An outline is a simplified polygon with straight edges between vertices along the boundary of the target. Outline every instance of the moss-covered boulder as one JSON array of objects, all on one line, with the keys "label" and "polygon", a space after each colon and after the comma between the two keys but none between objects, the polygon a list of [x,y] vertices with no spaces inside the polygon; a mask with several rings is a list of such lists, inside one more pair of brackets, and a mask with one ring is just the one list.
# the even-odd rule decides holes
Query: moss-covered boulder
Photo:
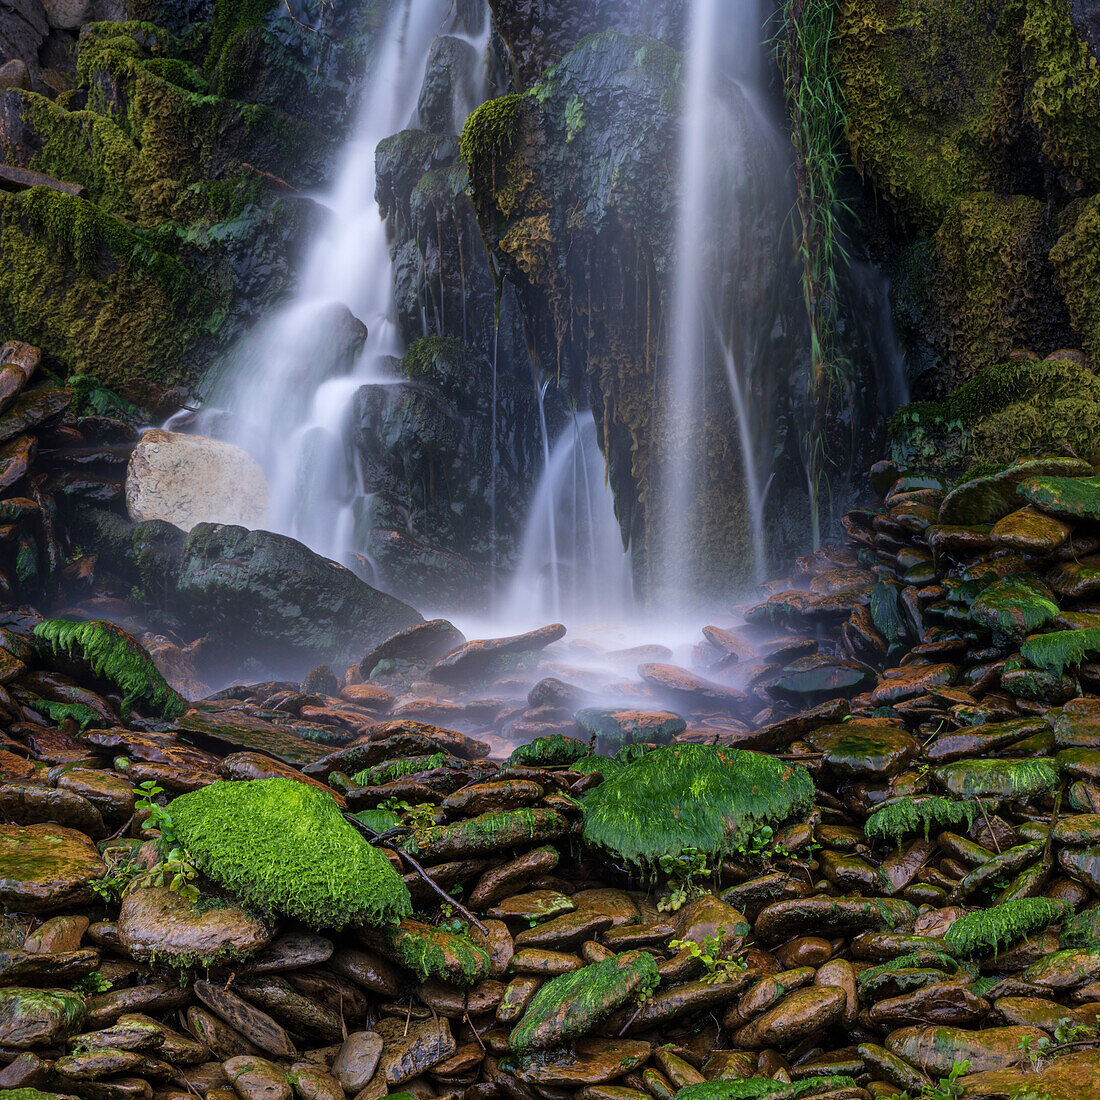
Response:
[{"label": "moss-covered boulder", "polygon": [[397,921],[412,910],[408,890],[388,859],[345,820],[334,799],[326,792],[289,778],[218,782],[177,798],[169,806],[180,840],[202,873],[263,915],[292,917],[314,928],[341,928],[352,922],[379,924]]},{"label": "moss-covered boulder", "polygon": [[522,1018],[509,1035],[509,1047],[518,1054],[558,1046],[588,1033],[600,1020],[633,996],[646,996],[658,985],[657,965],[652,955],[637,950],[609,957],[602,961],[556,977],[543,984],[529,1003]]},{"label": "moss-covered boulder", "polygon": [[971,622],[991,633],[995,644],[1005,647],[1017,646],[1026,635],[1048,624],[1058,615],[1059,609],[1050,589],[1038,578],[1028,575],[1013,575],[993,582],[971,604],[969,615]]},{"label": "moss-covered boulder", "polygon": [[55,657],[79,662],[88,668],[93,675],[107,681],[122,694],[123,719],[128,719],[130,708],[135,705],[167,719],[179,717],[187,705],[178,693],[168,685],[144,647],[117,625],[104,621],[79,622],[52,619],[43,621],[34,628],[34,633],[45,650]]},{"label": "moss-covered boulder", "polygon": [[633,864],[653,865],[660,857],[699,853],[714,859],[723,856],[750,837],[756,826],[779,823],[813,804],[814,784],[806,770],[757,753],[690,744],[669,746],[645,754],[582,796],[583,824],[583,840]]}]

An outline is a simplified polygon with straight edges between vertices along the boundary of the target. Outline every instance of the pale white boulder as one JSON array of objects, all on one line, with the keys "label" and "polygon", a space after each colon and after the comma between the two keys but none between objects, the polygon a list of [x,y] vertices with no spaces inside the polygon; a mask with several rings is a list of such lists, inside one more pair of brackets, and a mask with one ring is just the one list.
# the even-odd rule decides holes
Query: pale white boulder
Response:
[{"label": "pale white boulder", "polygon": [[155,429],[145,432],[132,454],[127,471],[125,494],[128,513],[134,521],[163,520],[187,531],[200,522],[231,524],[249,528],[263,527],[268,509],[268,487],[262,468],[248,453],[235,446],[203,437]]}]

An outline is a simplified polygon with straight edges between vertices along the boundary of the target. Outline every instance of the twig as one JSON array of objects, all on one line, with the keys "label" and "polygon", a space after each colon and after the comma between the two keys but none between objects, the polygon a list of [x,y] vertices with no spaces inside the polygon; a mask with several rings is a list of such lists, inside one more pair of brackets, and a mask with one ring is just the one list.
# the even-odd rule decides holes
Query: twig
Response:
[{"label": "twig", "polygon": [[[396,846],[388,850],[396,852],[399,857],[409,865],[419,878],[485,936],[489,935],[488,929],[481,923],[475,915],[441,887],[434,880],[415,858],[401,848]],[[369,839],[372,843],[378,841],[381,836],[350,814],[344,813],[344,817]]]},{"label": "twig", "polygon": [[977,803],[986,825],[997,854],[1001,854],[1001,849],[995,833],[992,827],[986,812],[984,804],[979,797]]}]

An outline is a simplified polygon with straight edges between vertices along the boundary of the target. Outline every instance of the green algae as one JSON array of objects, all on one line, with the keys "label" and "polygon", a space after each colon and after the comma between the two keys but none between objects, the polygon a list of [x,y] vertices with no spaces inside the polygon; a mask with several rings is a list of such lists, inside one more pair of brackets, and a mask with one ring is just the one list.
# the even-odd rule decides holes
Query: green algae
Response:
[{"label": "green algae", "polygon": [[584,817],[582,835],[586,843],[603,848],[636,865],[652,865],[662,856],[676,857],[688,851],[714,858],[728,853],[752,834],[757,825],[778,823],[813,804],[814,784],[805,768],[788,765],[758,753],[688,744],[668,746],[645,754],[583,796],[580,801]]},{"label": "green algae", "polygon": [[1062,676],[1066,669],[1080,666],[1091,655],[1100,652],[1100,628],[1094,627],[1080,630],[1056,631],[1027,638],[1021,647],[1021,656],[1036,669],[1052,672],[1057,676]]},{"label": "green algae", "polygon": [[683,1087],[675,1095],[674,1100],[775,1100],[797,1100],[816,1091],[855,1088],[855,1080],[849,1076],[839,1075],[807,1077],[797,1082],[789,1083],[767,1078],[717,1079]]},{"label": "green algae", "polygon": [[1049,760],[968,759],[939,768],[933,774],[955,795],[995,797],[1021,802],[1055,791],[1061,782],[1058,768]]},{"label": "green algae", "polygon": [[423,771],[446,767],[447,757],[443,752],[435,754],[409,757],[399,760],[390,761],[359,771],[350,778],[355,785],[362,787],[378,786],[397,779]]},{"label": "green algae", "polygon": [[403,881],[383,853],[370,845],[344,817],[331,794],[287,777],[247,781],[220,781],[175,799],[168,808],[180,839],[201,872],[265,916],[291,916],[315,928],[340,928],[358,920],[380,925],[397,920],[411,912],[411,900]]},{"label": "green algae", "polygon": [[420,981],[436,980],[473,986],[488,976],[491,968],[491,959],[489,953],[466,936],[406,922],[388,932],[390,945],[398,962],[417,975]]},{"label": "green algae", "polygon": [[1001,947],[1006,947],[1031,934],[1043,930],[1067,916],[1073,909],[1065,903],[1045,898],[1020,898],[964,915],[949,924],[943,940],[952,954],[961,957],[971,957],[983,951],[995,952]]},{"label": "green algae", "polygon": [[980,810],[976,801],[963,802],[935,796],[918,798],[907,796],[883,805],[868,817],[864,825],[864,833],[872,840],[891,838],[899,841],[904,836],[922,832],[926,840],[933,826],[939,827],[964,824],[969,828]]},{"label": "green algae", "polygon": [[44,646],[57,655],[85,661],[96,675],[107,679],[122,692],[123,719],[128,720],[130,709],[135,703],[146,703],[161,717],[167,720],[183,715],[187,705],[180,695],[167,684],[146,650],[129,635],[112,623],[96,620],[84,622],[53,619],[43,621],[34,628],[34,634]]},{"label": "green algae", "polygon": [[655,989],[659,981],[656,960],[647,952],[627,952],[552,978],[540,987],[528,1005],[521,1020],[512,1031],[508,1039],[510,1050],[520,1054],[561,1044],[588,1032],[595,1023],[633,995],[646,996]]},{"label": "green algae", "polygon": [[529,743],[518,747],[510,755],[507,762],[508,766],[547,766],[570,765],[588,755],[588,747],[584,741],[556,733],[548,736],[538,737]]}]

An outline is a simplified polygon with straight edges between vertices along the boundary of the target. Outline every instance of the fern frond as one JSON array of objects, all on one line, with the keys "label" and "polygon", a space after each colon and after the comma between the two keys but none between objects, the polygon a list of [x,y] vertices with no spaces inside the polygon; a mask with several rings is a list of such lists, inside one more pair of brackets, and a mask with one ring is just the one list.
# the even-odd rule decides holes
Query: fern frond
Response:
[{"label": "fern frond", "polygon": [[1001,946],[1008,946],[1032,933],[1044,930],[1052,924],[1062,920],[1072,913],[1072,907],[1065,903],[1046,898],[1023,898],[1002,903],[989,909],[972,912],[956,920],[948,927],[944,939],[946,945],[957,957],[971,957],[985,950],[995,953]]}]

